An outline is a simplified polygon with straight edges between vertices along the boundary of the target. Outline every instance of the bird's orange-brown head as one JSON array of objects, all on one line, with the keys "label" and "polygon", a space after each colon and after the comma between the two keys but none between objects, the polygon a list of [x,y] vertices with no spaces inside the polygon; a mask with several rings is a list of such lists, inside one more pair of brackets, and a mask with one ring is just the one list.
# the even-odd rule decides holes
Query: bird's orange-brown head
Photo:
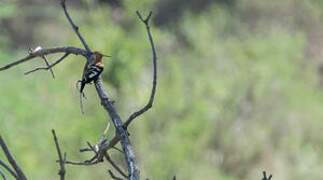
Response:
[{"label": "bird's orange-brown head", "polygon": [[105,66],[104,65],[102,59],[103,58],[103,54],[100,52],[97,51],[93,52],[93,54],[95,58],[93,65],[94,64],[98,66],[101,67]]}]

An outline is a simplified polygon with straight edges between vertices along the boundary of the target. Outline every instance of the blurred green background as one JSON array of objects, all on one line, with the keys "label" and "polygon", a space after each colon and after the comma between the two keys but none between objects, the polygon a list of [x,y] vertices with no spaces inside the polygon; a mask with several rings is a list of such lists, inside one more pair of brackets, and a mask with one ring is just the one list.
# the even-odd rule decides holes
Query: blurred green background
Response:
[{"label": "blurred green background", "polygon": [[[274,175],[273,179],[314,180],[323,179],[323,91],[323,0],[273,0],[269,1],[249,0],[109,0],[68,0],[67,5],[72,17],[91,48],[114,56],[106,60],[103,78],[123,120],[148,101],[152,78],[152,57],[149,43],[144,26],[136,17],[135,11],[139,10],[145,15],[153,9],[152,33],[157,47],[159,76],[156,98],[153,108],[135,121],[130,128],[131,138],[141,170],[141,177],[156,180],[170,179],[174,175],[184,180],[203,179],[207,180],[262,179],[261,171],[266,170]],[[35,180],[57,179],[58,166],[55,162],[57,155],[50,131],[53,127],[69,160],[85,160],[92,154],[79,154],[78,149],[86,147],[86,141],[96,143],[110,119],[101,107],[93,86],[87,86],[85,90],[88,97],[84,102],[85,115],[80,114],[79,97],[75,84],[81,75],[84,59],[80,56],[71,56],[54,68],[57,77],[54,81],[49,72],[38,72],[25,76],[23,72],[44,64],[40,58],[0,73],[0,132],[28,177]],[[65,18],[58,1],[28,0],[0,0],[0,66],[25,56],[29,47],[82,46]],[[107,171],[109,165],[105,163],[89,167],[67,166],[67,179],[109,179]],[[123,155],[112,149],[111,156],[124,166]],[[60,56],[50,56],[50,62],[56,60]],[[113,137],[113,130],[109,131],[109,138]],[[6,158],[0,153],[0,159]]]}]

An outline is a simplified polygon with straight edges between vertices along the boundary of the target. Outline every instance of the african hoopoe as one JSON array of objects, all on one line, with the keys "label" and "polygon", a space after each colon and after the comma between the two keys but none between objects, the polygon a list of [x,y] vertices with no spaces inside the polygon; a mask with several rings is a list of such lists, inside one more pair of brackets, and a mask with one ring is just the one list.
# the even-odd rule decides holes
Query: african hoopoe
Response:
[{"label": "african hoopoe", "polygon": [[97,79],[104,69],[104,65],[102,59],[103,56],[106,56],[101,53],[102,52],[97,52],[97,51],[93,53],[94,59],[94,60],[92,63],[88,64],[87,69],[85,70],[83,78],[81,82],[81,86],[80,91],[81,95],[83,92],[83,90],[86,84],[90,83],[93,81],[97,80]]}]

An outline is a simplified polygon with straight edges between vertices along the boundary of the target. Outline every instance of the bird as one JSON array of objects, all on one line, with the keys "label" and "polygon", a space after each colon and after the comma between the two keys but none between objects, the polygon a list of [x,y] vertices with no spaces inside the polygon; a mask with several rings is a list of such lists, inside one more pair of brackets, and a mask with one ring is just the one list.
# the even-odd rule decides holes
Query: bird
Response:
[{"label": "bird", "polygon": [[83,94],[83,92],[85,85],[91,83],[92,81],[96,81],[102,72],[103,72],[104,68],[104,64],[102,60],[103,56],[110,57],[110,56],[105,55],[100,52],[96,51],[91,54],[94,56],[94,60],[90,63],[87,66],[85,71],[84,72],[83,79],[82,77],[81,84],[80,93]]}]

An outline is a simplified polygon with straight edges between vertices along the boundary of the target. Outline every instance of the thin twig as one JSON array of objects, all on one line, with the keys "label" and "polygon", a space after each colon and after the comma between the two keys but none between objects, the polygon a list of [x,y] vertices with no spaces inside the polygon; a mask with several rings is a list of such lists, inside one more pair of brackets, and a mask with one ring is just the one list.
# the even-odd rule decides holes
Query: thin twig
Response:
[{"label": "thin twig", "polygon": [[98,160],[96,161],[102,162],[103,161],[102,157],[101,159],[97,158],[99,155],[97,150],[88,142],[87,143],[90,148],[95,154],[96,155],[89,160],[87,161],[91,162],[95,160],[96,159]]},{"label": "thin twig", "polygon": [[65,161],[65,164],[75,165],[86,166],[94,165],[100,163],[98,161],[88,162],[90,161],[81,162],[67,161]]},{"label": "thin twig", "polygon": [[93,151],[97,154],[91,159],[96,158],[97,158],[99,162],[100,161],[104,160],[103,159],[103,155],[99,153],[101,149],[102,145],[104,145],[107,140],[108,139],[105,139],[106,136],[110,127],[110,123],[108,123],[100,139],[97,144],[93,147],[88,143],[88,145],[90,148],[83,149],[79,150],[82,152],[89,151]]},{"label": "thin twig", "polygon": [[106,152],[105,151],[104,155],[107,160],[112,166],[113,167],[125,178],[127,179],[128,177],[121,169],[121,168],[117,166],[115,162],[111,159],[110,155]]},{"label": "thin twig", "polygon": [[123,180],[123,179],[116,176],[115,176],[111,170],[108,170],[109,173],[112,179],[113,178],[115,180]]},{"label": "thin twig", "polygon": [[119,142],[120,142],[120,137],[117,135],[116,134],[114,138],[113,138],[108,142],[101,145],[99,151],[99,157],[97,158],[102,159],[104,155],[104,151],[105,152],[112,148]]},{"label": "thin twig", "polygon": [[2,161],[0,159],[0,165],[4,167],[10,174],[16,178],[17,178],[17,176],[13,170],[7,165]]},{"label": "thin twig", "polygon": [[114,149],[120,152],[120,153],[124,153],[122,150],[116,147],[112,147],[112,149]]},{"label": "thin twig", "polygon": [[65,53],[62,57],[52,64],[47,66],[48,67],[39,67],[24,73],[26,75],[27,75],[36,71],[41,70],[48,70],[50,69],[62,61],[69,55],[69,53]]},{"label": "thin twig", "polygon": [[14,159],[9,150],[6,144],[2,138],[0,134],[0,145],[4,153],[8,160],[8,161],[14,169],[17,175],[17,179],[22,180],[27,180],[27,179],[23,172]]},{"label": "thin twig", "polygon": [[61,0],[61,5],[63,9],[66,16],[66,17],[71,25],[73,29],[79,38],[87,52],[90,53],[91,53],[91,51],[87,44],[86,43],[84,39],[80,33],[79,31],[79,27],[75,25],[68,12],[66,8],[65,1],[66,0]]},{"label": "thin twig", "polygon": [[4,174],[1,170],[0,168],[0,174],[3,180],[6,180],[6,176]]},{"label": "thin twig", "polygon": [[55,79],[55,75],[53,70],[51,66],[50,68],[50,65],[46,56],[42,56],[42,57],[45,62],[45,63],[49,69],[52,75],[53,79]]},{"label": "thin twig", "polygon": [[108,123],[100,139],[98,143],[100,145],[102,145],[103,140],[104,141],[106,136],[108,132],[110,127],[110,123]]},{"label": "thin twig", "polygon": [[[40,46],[36,47],[35,49],[29,48],[29,52],[28,50],[29,54],[30,54],[34,53],[42,49]],[[44,55],[45,56],[41,56],[41,57],[44,61],[48,68],[49,65],[49,62],[46,56]],[[55,79],[54,71],[50,68],[50,69],[53,79]]]},{"label": "thin twig", "polygon": [[54,138],[55,143],[57,152],[58,154],[59,159],[60,169],[58,174],[60,175],[60,179],[63,180],[65,179],[65,168],[66,154],[64,155],[64,159],[63,159],[61,151],[59,145],[56,134],[54,129],[52,129],[52,133]]},{"label": "thin twig", "polygon": [[[107,143],[105,138],[100,144],[100,142],[93,147],[91,148],[95,148],[95,151],[99,153],[94,156],[94,157],[87,161],[91,162],[95,159],[101,162],[103,157],[104,157],[104,152],[108,151],[110,149],[115,149],[121,152],[122,153],[124,153],[125,152],[121,150],[115,147],[114,147],[120,140],[119,135],[118,137],[117,135],[113,138],[108,142]],[[93,151],[93,149],[89,148],[82,148],[84,149],[80,149],[80,152],[86,152]],[[97,155],[99,156],[96,156]]]},{"label": "thin twig", "polygon": [[154,68],[153,77],[153,84],[149,101],[148,102],[143,108],[138,111],[137,111],[130,115],[130,116],[127,121],[123,125],[126,130],[129,125],[134,119],[142,114],[151,108],[153,104],[156,91],[157,81],[157,57],[155,48],[152,36],[150,31],[149,22],[149,21],[152,14],[151,10],[149,14],[144,20],[138,10],[136,12],[140,20],[145,24],[147,32],[150,42],[152,50],[153,56],[153,70]]},{"label": "thin twig", "polygon": [[59,47],[44,49],[42,49],[34,53],[32,53],[27,56],[23,58],[8,64],[4,66],[0,67],[0,71],[2,71],[8,69],[12,67],[28,61],[36,57],[40,57],[44,55],[52,54],[57,53],[63,53],[63,52],[71,54],[80,55],[81,55],[87,58],[88,56],[88,54],[86,50],[80,48],[63,46],[64,47]]}]

